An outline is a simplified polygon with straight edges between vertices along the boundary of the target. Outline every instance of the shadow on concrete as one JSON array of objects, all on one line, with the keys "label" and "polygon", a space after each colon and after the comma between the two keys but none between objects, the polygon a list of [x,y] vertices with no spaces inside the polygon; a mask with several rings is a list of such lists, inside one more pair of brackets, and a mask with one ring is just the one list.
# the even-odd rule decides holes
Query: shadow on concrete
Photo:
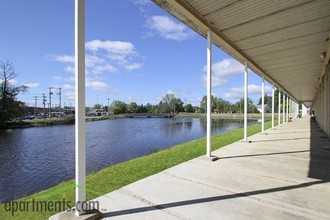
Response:
[{"label": "shadow on concrete", "polygon": [[270,142],[285,141],[292,141],[299,140],[310,139],[308,138],[290,138],[286,139],[277,139],[273,140],[271,139],[263,140],[259,140],[257,141],[251,140],[252,144],[254,142]]},{"label": "shadow on concrete", "polygon": [[238,198],[242,197],[246,197],[263,194],[289,190],[307,187],[314,185],[321,184],[328,182],[323,180],[318,180],[316,181],[308,182],[300,184],[293,185],[281,187],[252,191],[245,192],[241,193],[237,193],[226,195],[217,196],[202,198],[187,200],[167,203],[161,204],[142,207],[128,209],[103,213],[102,212],[102,217],[110,217],[119,216],[138,213],[158,210],[162,210],[170,208],[183,206],[204,203],[218,201]]},{"label": "shadow on concrete", "polygon": [[218,159],[229,159],[236,158],[249,157],[266,156],[271,155],[269,156],[273,155],[290,154],[298,153],[309,152],[309,150],[301,150],[299,151],[293,151],[281,152],[271,153],[255,154],[244,155],[234,156],[222,157],[218,157]]},{"label": "shadow on concrete", "polygon": [[308,177],[317,179],[330,181],[330,150],[326,150],[326,148],[330,148],[330,142],[329,138],[323,138],[327,136],[326,135],[320,128],[316,121],[311,118],[310,123],[311,140],[310,143],[310,161]]}]

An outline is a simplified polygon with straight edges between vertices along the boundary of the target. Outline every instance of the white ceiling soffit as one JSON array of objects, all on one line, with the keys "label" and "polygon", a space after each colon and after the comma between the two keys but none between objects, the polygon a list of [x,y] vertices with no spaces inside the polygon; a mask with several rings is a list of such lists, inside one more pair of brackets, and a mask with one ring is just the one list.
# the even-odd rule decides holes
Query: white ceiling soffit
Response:
[{"label": "white ceiling soffit", "polygon": [[[324,58],[322,59],[320,55],[328,50],[330,27],[330,0],[220,0],[152,0],[158,5],[204,37],[206,37],[208,29],[212,31],[213,43],[236,59],[241,62],[248,61],[250,69],[260,75],[264,75],[265,79],[284,90],[295,100],[303,101],[307,106],[311,106],[319,85],[318,80],[321,76],[323,68],[326,63]],[[328,58],[330,52],[328,52],[326,58]]]}]

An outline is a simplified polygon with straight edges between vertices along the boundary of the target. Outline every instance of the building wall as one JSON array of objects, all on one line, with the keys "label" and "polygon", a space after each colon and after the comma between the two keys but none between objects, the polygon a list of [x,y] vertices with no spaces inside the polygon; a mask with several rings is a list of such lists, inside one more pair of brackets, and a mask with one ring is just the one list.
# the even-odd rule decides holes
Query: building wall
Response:
[{"label": "building wall", "polygon": [[328,65],[324,75],[322,79],[321,80],[321,84],[316,97],[314,101],[312,109],[314,110],[314,113],[316,117],[316,120],[325,133],[330,137],[330,82],[329,78],[330,72],[330,65]]}]

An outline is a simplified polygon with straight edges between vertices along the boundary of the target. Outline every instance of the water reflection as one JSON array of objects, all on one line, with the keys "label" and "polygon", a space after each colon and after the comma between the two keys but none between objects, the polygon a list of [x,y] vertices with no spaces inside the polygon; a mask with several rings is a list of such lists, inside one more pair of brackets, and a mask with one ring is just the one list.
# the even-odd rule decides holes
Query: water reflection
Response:
[{"label": "water reflection", "polygon": [[[65,180],[74,178],[74,125],[62,125],[64,126],[42,127],[38,127],[25,129],[7,130],[0,130],[0,201],[2,202],[26,196],[47,188],[51,187]],[[103,121],[88,122],[86,128],[86,157],[87,173],[99,170],[108,166],[148,154],[155,148],[160,149],[199,138],[205,136],[206,124],[206,119],[192,118],[166,119],[154,118],[143,119],[138,118],[131,119],[123,119]],[[235,129],[243,126],[242,121],[222,120],[214,120],[212,130],[213,134],[222,133],[226,131]],[[249,121],[249,123],[257,123],[254,121]]]}]

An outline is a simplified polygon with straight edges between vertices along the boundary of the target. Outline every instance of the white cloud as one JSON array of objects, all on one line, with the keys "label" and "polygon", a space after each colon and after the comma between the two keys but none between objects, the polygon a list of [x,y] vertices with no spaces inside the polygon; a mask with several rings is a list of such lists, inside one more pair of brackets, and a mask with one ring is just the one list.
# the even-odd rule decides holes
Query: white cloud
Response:
[{"label": "white cloud", "polygon": [[153,35],[153,33],[157,33],[158,34],[162,37],[166,39],[178,41],[182,41],[191,38],[193,35],[193,33],[188,27],[181,23],[177,22],[173,19],[167,16],[153,16],[149,18],[148,17],[146,24],[146,28],[147,26],[150,30],[152,32],[148,35]]},{"label": "white cloud", "polygon": [[105,60],[95,55],[86,55],[85,62],[86,67],[93,67],[99,64],[105,63]]},{"label": "white cloud", "polygon": [[75,67],[73,66],[66,66],[64,70],[67,72],[71,73],[75,73]]},{"label": "white cloud", "polygon": [[75,60],[74,56],[64,55],[55,55],[53,56],[54,60],[64,63],[74,63],[75,61]]},{"label": "white cloud", "polygon": [[129,96],[125,98],[125,102],[128,103],[134,102],[138,103],[141,102],[142,98],[139,96]]},{"label": "white cloud", "polygon": [[64,84],[58,87],[61,87],[59,88],[68,89],[73,89],[76,87],[74,85],[68,84]]},{"label": "white cloud", "polygon": [[125,65],[125,69],[129,70],[130,71],[141,68],[143,64],[141,63],[133,63]]},{"label": "white cloud", "polygon": [[[12,79],[8,81],[9,84],[14,85],[18,82],[14,79]],[[0,83],[4,82],[2,81],[4,80],[0,79]]]},{"label": "white cloud", "polygon": [[117,41],[107,41],[95,40],[91,40],[93,41],[86,42],[86,49],[89,50],[94,51],[105,50],[111,53],[120,54],[124,54],[126,55],[135,53],[135,48],[133,44],[129,42]]},{"label": "white cloud", "polygon": [[149,4],[150,3],[152,2],[149,0],[134,0],[133,2],[135,5],[144,6]]},{"label": "white cloud", "polygon": [[[86,43],[86,56],[85,54],[86,75],[93,74],[113,73],[120,70],[132,71],[141,68],[144,64],[140,61],[141,57],[135,49],[135,46],[131,42],[119,41],[103,41],[96,39]],[[74,61],[74,56],[66,55],[52,55],[52,59],[59,62],[69,64],[64,69],[66,72],[75,73]],[[60,79],[57,77],[58,81]]]},{"label": "white cloud", "polygon": [[73,91],[69,91],[71,92],[66,92],[62,93],[62,95],[63,99],[68,100],[73,100],[71,101],[75,100],[75,92]]},{"label": "white cloud", "polygon": [[39,85],[39,83],[27,83],[23,85],[26,86],[29,88],[37,88]]},{"label": "white cloud", "polygon": [[67,82],[74,82],[75,81],[75,77],[68,77],[70,78],[65,78],[64,81]]},{"label": "white cloud", "polygon": [[[229,81],[228,81],[227,77],[243,74],[244,72],[244,66],[240,63],[237,60],[227,58],[220,61],[212,64],[212,86],[216,87],[217,86],[222,86],[228,84]],[[203,78],[204,84],[205,86],[206,84],[206,76],[205,74]],[[206,74],[206,66],[204,66],[203,70]]]},{"label": "white cloud", "polygon": [[[244,96],[244,87],[234,87],[230,89],[229,92],[228,92],[223,95],[223,98],[234,98],[232,99],[239,98],[243,98]],[[262,90],[261,86],[260,86],[253,84],[249,84],[248,87],[248,95],[260,95],[261,97],[261,90]],[[265,86],[265,94],[270,93],[272,92],[272,88],[267,86]]]},{"label": "white cloud", "polygon": [[89,77],[87,77],[86,80],[86,87],[87,87],[93,90],[107,92],[116,93],[119,92],[115,89],[111,87],[106,83],[98,80],[93,79]]},{"label": "white cloud", "polygon": [[62,77],[60,76],[53,76],[53,79],[56,80],[62,80]]},{"label": "white cloud", "polygon": [[118,71],[116,70],[118,69],[113,66],[109,64],[105,64],[107,65],[99,65],[92,69],[92,71],[94,74],[105,73],[103,72],[108,72],[112,73]]}]

